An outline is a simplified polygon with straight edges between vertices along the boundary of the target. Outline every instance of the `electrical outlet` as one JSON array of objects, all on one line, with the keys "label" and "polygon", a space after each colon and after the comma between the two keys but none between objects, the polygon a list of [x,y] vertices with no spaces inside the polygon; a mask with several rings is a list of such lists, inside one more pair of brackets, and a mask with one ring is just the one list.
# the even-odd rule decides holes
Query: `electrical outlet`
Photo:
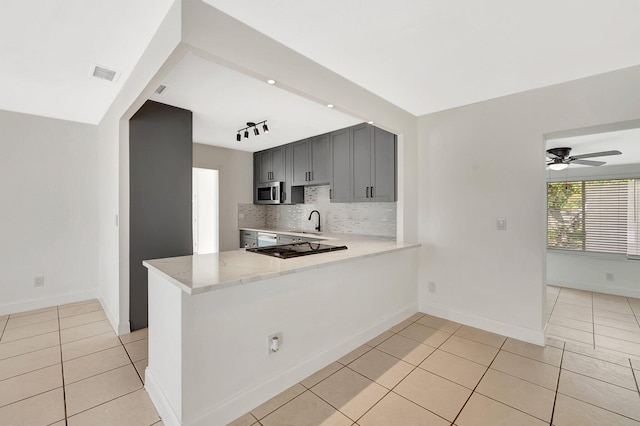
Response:
[{"label": "electrical outlet", "polygon": [[34,279],[34,287],[43,287],[44,285],[44,276],[36,276]]},{"label": "electrical outlet", "polygon": [[498,217],[496,220],[496,225],[498,230],[506,230],[507,228],[507,219],[503,217]]},{"label": "electrical outlet", "polygon": [[241,220],[245,218],[245,214],[243,213],[239,213],[238,218],[239,219]]},{"label": "electrical outlet", "polygon": [[428,282],[428,288],[429,292],[434,293],[436,292],[436,283],[434,282]]},{"label": "electrical outlet", "polygon": [[606,273],[606,280],[609,281],[614,281],[614,274],[612,273]]},{"label": "electrical outlet", "polygon": [[[269,335],[267,339],[268,347],[268,353],[270,354],[274,354],[278,352],[278,351],[282,349],[283,341],[283,340],[282,332],[274,333],[274,334]],[[274,339],[278,339],[277,340],[276,346],[274,346]]]}]

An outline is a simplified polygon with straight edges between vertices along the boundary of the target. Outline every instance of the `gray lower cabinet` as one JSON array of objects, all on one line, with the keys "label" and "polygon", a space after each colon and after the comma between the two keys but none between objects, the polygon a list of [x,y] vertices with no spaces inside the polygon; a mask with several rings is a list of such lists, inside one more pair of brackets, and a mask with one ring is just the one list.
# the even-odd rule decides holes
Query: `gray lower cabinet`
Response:
[{"label": "gray lower cabinet", "polygon": [[257,231],[240,230],[240,242],[239,247],[244,248],[257,247]]},{"label": "gray lower cabinet", "polygon": [[395,135],[373,126],[366,124],[350,128],[351,186],[351,202],[396,201],[396,172],[395,168],[396,158],[396,142]]},{"label": "gray lower cabinet", "polygon": [[258,176],[258,183],[264,183],[278,181],[285,181],[285,156],[284,147],[278,147],[269,150],[257,152],[254,158],[254,168],[257,160]]},{"label": "gray lower cabinet", "polygon": [[297,186],[327,184],[329,183],[330,160],[329,135],[325,134],[308,139],[292,144],[293,150],[292,160],[293,172],[293,178],[292,185]]}]

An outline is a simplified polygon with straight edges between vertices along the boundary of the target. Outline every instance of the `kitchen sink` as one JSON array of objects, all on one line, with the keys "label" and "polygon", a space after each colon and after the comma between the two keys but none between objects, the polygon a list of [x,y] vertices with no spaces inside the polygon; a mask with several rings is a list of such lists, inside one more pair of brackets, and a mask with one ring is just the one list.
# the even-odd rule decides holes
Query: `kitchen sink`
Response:
[{"label": "kitchen sink", "polygon": [[246,248],[247,251],[279,258],[284,259],[329,252],[331,251],[346,250],[347,246],[335,246],[313,242],[300,242],[302,243],[297,243],[282,245],[251,248]]}]

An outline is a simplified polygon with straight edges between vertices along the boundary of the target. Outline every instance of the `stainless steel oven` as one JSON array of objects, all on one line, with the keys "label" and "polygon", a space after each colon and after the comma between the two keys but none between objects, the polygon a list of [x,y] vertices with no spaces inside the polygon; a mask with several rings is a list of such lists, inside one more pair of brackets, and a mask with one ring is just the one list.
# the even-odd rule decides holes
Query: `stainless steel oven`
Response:
[{"label": "stainless steel oven", "polygon": [[269,182],[271,183],[260,184],[256,189],[256,202],[259,204],[279,204],[281,203],[283,187],[282,182]]}]

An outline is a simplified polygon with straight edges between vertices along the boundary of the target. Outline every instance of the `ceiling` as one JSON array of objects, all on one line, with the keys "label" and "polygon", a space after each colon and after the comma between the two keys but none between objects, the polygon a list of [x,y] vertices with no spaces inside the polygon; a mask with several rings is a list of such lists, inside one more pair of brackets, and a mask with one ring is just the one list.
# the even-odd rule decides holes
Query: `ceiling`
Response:
[{"label": "ceiling", "polygon": [[[619,150],[623,155],[608,156],[604,157],[590,158],[587,160],[601,161],[605,161],[607,166],[629,164],[640,164],[640,128],[627,129],[576,136],[550,139],[548,139],[546,145],[547,149],[561,147],[568,147],[572,148],[570,155],[576,155],[613,150]],[[570,168],[585,167],[592,167],[576,164],[571,164]]]},{"label": "ceiling", "polygon": [[417,116],[640,64],[640,0],[554,0],[532,1],[490,0],[476,1],[452,0],[378,0],[370,2],[337,0],[310,2],[295,0],[203,0],[213,6],[411,113]]},{"label": "ceiling", "polygon": [[[97,124],[110,106],[155,33],[174,0],[113,0],[107,1],[65,0],[3,0],[0,4],[0,55],[2,62],[0,69],[0,109],[86,123]],[[90,72],[92,64],[103,66],[118,72],[117,80],[110,82],[91,77]]]},{"label": "ceiling", "polygon": [[[282,89],[263,81],[242,74],[192,54],[187,54],[176,66],[162,84],[168,87],[160,94],[154,94],[150,99],[193,111],[193,138],[195,142],[246,151],[254,152],[357,124],[360,120]],[[238,142],[236,138],[237,130],[245,127],[248,121],[256,123],[266,119],[270,132],[265,134],[259,125],[260,136],[256,136],[251,131],[249,137]]]}]

